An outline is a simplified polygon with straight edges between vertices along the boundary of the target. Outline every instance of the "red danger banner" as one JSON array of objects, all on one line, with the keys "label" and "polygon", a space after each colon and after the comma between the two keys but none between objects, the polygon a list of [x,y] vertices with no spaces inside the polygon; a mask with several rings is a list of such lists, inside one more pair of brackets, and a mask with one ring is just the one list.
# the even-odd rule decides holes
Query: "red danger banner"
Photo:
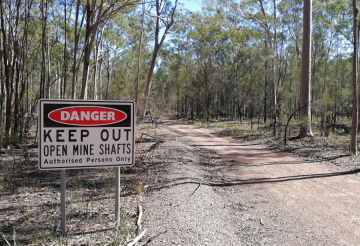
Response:
[{"label": "red danger banner", "polygon": [[75,107],[68,107],[57,109],[53,111],[48,114],[49,119],[59,123],[71,125],[86,126],[99,126],[112,124],[123,121],[128,117],[127,114],[117,109],[105,107],[91,106],[77,106]]},{"label": "red danger banner", "polygon": [[125,166],[130,166],[134,164],[134,151],[135,103],[131,101],[90,101],[68,100],[41,100],[39,112],[39,169],[60,169],[102,167]]}]

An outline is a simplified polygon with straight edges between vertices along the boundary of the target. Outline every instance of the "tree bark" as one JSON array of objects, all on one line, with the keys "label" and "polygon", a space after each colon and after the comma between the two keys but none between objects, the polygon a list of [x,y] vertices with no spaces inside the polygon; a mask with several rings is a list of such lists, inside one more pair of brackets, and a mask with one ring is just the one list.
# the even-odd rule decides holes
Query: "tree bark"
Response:
[{"label": "tree bark", "polygon": [[42,0],[41,3],[41,15],[42,27],[41,48],[42,53],[41,68],[41,84],[40,88],[41,88],[40,94],[40,98],[48,98],[48,91],[47,70],[47,63],[46,65],[47,59],[47,48],[48,50],[47,41],[47,23],[48,5],[46,0]]},{"label": "tree bark", "polygon": [[273,87],[274,99],[273,97],[274,103],[274,113],[273,111],[274,116],[273,135],[275,138],[276,134],[276,128],[278,117],[280,120],[280,111],[278,103],[277,79],[277,73],[276,75],[277,65],[276,67],[277,59],[277,11],[277,7],[276,0],[273,0],[273,13],[274,25],[273,48],[273,53],[272,66],[273,72],[272,70],[273,80]]},{"label": "tree bark", "polygon": [[[67,81],[67,34],[68,36],[67,29],[67,0],[65,0],[64,5],[64,40],[63,59],[64,59],[63,66],[63,81],[62,85],[60,81],[60,84],[59,97],[62,99],[66,98],[65,97]],[[61,77],[60,80],[61,82]]]},{"label": "tree bark", "polygon": [[353,46],[353,85],[352,98],[352,124],[351,131],[350,150],[351,154],[356,155],[358,154],[357,142],[358,120],[358,51],[359,39],[358,18],[357,20],[358,15],[357,0],[353,0],[353,9],[354,13],[353,20],[353,33],[354,37]]},{"label": "tree bark", "polygon": [[142,2],[142,14],[141,25],[138,50],[137,65],[137,75],[135,85],[135,103],[139,102],[138,101],[139,86],[140,80],[141,55],[142,51],[142,46],[143,40],[142,42],[144,29],[145,10],[145,4],[146,3]]},{"label": "tree bark", "polygon": [[91,4],[90,1],[91,0],[87,0],[86,9],[86,27],[84,51],[83,74],[81,92],[80,99],[87,99],[88,78],[90,62],[90,57],[92,49],[92,46],[94,42],[97,29],[97,27],[94,23],[95,7],[92,2]]},{"label": "tree bark", "polygon": [[[101,59],[99,59],[100,52],[102,44],[103,33],[104,31],[104,26],[101,31],[98,35],[98,39],[96,45],[95,55],[94,62],[95,60],[94,69],[94,74],[93,78],[94,82],[94,93],[93,98],[94,100],[98,100],[98,89],[99,85],[98,84],[98,78],[100,73],[101,75],[101,67],[102,63]],[[100,62],[98,61],[100,60]]]},{"label": "tree bark", "polygon": [[[301,70],[300,93],[300,103],[299,108],[301,108],[300,113],[300,126],[299,137],[301,138],[309,136],[313,136],[311,125],[311,70],[311,57],[312,27],[312,0],[304,0],[303,17],[303,33],[302,56]],[[308,107],[304,107],[305,104]]]},{"label": "tree bark", "polygon": [[85,15],[86,14],[82,14],[82,19],[79,26],[79,16],[81,0],[78,0],[77,2],[75,15],[74,44],[73,58],[72,71],[72,83],[71,98],[74,99],[76,98],[76,84],[78,77],[78,55],[80,36],[80,31],[81,31]]},{"label": "tree bark", "polygon": [[[15,89],[15,84],[17,72],[18,67],[14,65],[18,60],[19,40],[15,40],[15,35],[11,35],[10,30],[17,34],[19,33],[18,27],[19,21],[20,1],[16,2],[17,7],[17,11],[13,19],[9,20],[6,15],[5,4],[6,3],[0,2],[0,15],[1,23],[2,45],[3,60],[2,60],[4,67],[5,79],[1,82],[5,84],[5,124],[4,145],[7,146],[11,143],[13,134],[14,120]],[[5,26],[9,25],[10,27]]]}]

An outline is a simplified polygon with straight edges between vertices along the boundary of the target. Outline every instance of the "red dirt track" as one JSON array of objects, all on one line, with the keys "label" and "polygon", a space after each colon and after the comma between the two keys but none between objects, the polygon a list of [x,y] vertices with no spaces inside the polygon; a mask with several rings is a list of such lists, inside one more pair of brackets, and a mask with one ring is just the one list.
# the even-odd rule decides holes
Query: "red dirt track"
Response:
[{"label": "red dirt track", "polygon": [[[360,178],[357,170],[351,171],[339,171],[330,163],[308,162],[277,151],[266,146],[225,137],[218,136],[215,131],[177,122],[171,122],[162,136],[174,138],[193,149],[192,156],[200,150],[205,150],[210,152],[208,167],[197,167],[191,168],[194,163],[176,164],[168,170],[170,179],[173,172],[177,172],[176,177],[191,177],[193,185],[189,188],[189,183],[183,183],[191,193],[196,187],[196,180],[202,180],[198,187],[185,206],[192,206],[191,199],[197,195],[203,195],[203,199],[213,199],[214,194],[202,194],[200,191],[202,187],[212,187],[212,191],[218,196],[216,201],[203,202],[203,206],[216,203],[221,199],[224,205],[215,210],[212,206],[213,213],[224,214],[225,222],[219,222],[220,228],[223,223],[232,228],[226,230],[233,230],[235,235],[209,241],[208,245],[216,245],[223,240],[227,240],[222,245],[360,245]],[[173,235],[169,232],[159,236],[152,245],[161,245],[171,239],[181,245],[200,245],[210,236],[189,230],[182,230],[183,235]],[[185,220],[181,218],[188,216],[183,213],[185,208],[180,211],[170,205],[166,210],[171,217],[162,222],[169,223],[176,218],[179,223],[191,224],[191,220]],[[148,209],[150,213],[147,224],[154,226],[152,220],[156,220],[156,212],[151,209],[153,200],[149,197]],[[195,234],[200,238],[187,241],[186,233]],[[175,192],[177,186],[159,191],[164,193]],[[199,212],[194,208],[194,217],[199,216]],[[207,188],[203,188],[202,192],[209,192]],[[173,228],[162,224],[163,228]]]}]

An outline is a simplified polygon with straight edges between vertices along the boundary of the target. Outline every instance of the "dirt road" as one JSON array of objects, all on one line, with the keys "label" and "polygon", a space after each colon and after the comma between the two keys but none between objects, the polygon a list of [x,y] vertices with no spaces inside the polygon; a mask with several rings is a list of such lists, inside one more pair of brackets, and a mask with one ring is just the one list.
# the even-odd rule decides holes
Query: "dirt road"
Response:
[{"label": "dirt road", "polygon": [[169,121],[157,131],[158,137],[164,140],[147,158],[147,163],[156,167],[157,171],[149,171],[149,175],[153,175],[154,183],[149,184],[148,191],[143,201],[145,207],[144,220],[144,228],[148,228],[147,238],[152,238],[148,245],[350,245],[359,245],[360,239],[360,177],[357,171],[339,171],[330,163],[307,162],[271,149],[266,146],[218,136],[214,130],[200,128],[188,124]]}]

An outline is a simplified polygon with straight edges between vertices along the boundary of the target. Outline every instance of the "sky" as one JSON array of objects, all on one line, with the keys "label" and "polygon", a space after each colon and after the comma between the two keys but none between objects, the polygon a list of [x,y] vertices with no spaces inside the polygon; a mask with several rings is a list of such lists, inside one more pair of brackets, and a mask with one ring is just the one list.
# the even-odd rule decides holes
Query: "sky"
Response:
[{"label": "sky", "polygon": [[187,9],[194,12],[197,12],[201,10],[201,4],[202,6],[201,0],[179,0],[180,5],[182,9]]}]

